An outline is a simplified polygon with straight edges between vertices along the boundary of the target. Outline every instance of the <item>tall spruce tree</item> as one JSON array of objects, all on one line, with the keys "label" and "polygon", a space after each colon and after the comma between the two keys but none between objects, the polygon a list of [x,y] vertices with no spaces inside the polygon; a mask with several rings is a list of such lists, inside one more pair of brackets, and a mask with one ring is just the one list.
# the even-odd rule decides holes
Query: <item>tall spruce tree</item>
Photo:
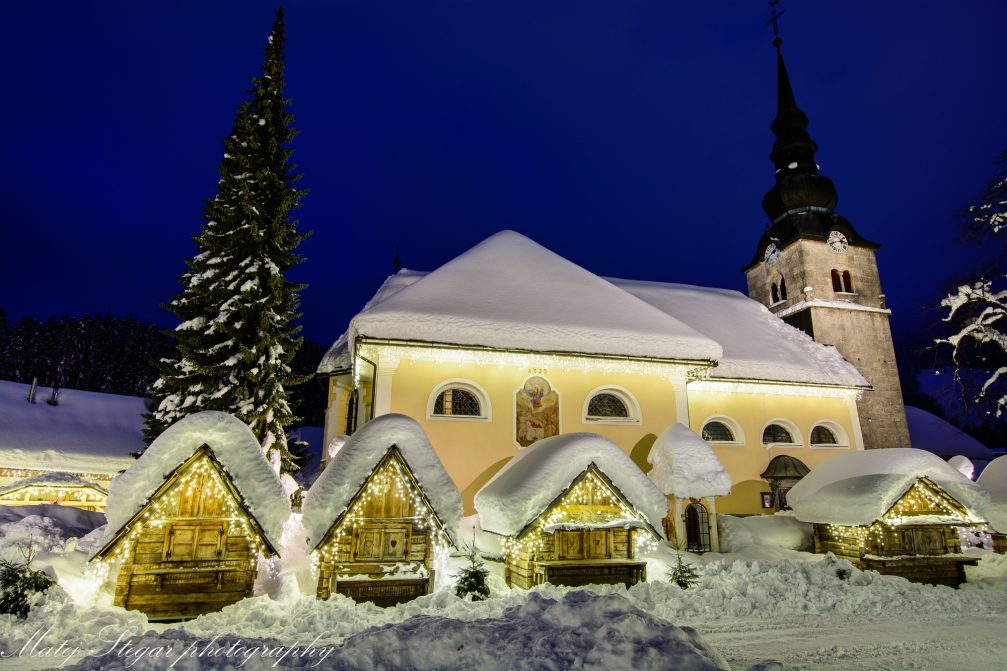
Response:
[{"label": "tall spruce tree", "polygon": [[197,250],[181,279],[182,291],[167,307],[181,320],[173,333],[177,346],[175,357],[159,361],[160,378],[152,385],[156,408],[147,418],[146,433],[149,441],[181,417],[203,410],[222,410],[233,414],[249,424],[270,460],[287,472],[295,468],[288,450],[285,428],[295,420],[288,402],[287,387],[305,380],[293,372],[290,363],[302,342],[296,325],[299,285],[286,280],[287,271],[302,260],[295,250],[304,237],[291,216],[304,192],[294,188],[295,177],[288,147],[295,134],[284,93],[284,21],[280,9],[266,45],[261,76],[253,78],[252,99],[241,104],[230,136],[225,139],[216,196],[204,204],[205,225],[195,239]]}]

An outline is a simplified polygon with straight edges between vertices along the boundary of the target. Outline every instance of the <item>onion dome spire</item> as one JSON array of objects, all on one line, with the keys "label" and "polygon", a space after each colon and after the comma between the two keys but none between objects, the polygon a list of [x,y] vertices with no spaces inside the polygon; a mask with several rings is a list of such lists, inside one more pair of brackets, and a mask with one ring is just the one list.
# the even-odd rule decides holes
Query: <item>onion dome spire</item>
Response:
[{"label": "onion dome spire", "polygon": [[805,113],[797,106],[792,86],[781,51],[782,39],[777,35],[772,42],[777,52],[778,86],[778,112],[770,127],[776,137],[770,157],[776,168],[776,183],[763,199],[763,208],[773,224],[789,212],[817,207],[834,213],[838,198],[834,185],[830,179],[820,174],[814,157],[818,147],[807,131],[808,119]]}]

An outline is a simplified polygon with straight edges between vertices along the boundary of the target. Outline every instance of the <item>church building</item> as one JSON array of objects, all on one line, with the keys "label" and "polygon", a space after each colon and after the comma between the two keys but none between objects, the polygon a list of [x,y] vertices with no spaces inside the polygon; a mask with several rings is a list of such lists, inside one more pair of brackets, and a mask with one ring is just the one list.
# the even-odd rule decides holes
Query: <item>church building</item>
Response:
[{"label": "church building", "polygon": [[329,379],[325,443],[387,413],[400,413],[417,419],[461,494],[466,514],[474,513],[474,494],[523,449],[546,437],[575,432],[598,433],[619,446],[645,472],[654,440],[677,421],[705,439],[730,476],[731,492],[717,499],[717,513],[755,514],[785,507],[788,483],[772,482],[770,464],[775,458],[808,470],[838,454],[869,448],[909,446],[889,325],[874,254],[877,245],[860,236],[849,221],[835,213],[836,189],[813,161],[817,147],[806,131],[808,119],[796,105],[778,43],[779,109],[773,124],[776,182],[762,203],[769,219],[753,260],[744,268],[750,293],[686,285],[599,277],[515,231],[501,231],[430,273],[402,270],[389,277],[323,358],[317,371]]}]

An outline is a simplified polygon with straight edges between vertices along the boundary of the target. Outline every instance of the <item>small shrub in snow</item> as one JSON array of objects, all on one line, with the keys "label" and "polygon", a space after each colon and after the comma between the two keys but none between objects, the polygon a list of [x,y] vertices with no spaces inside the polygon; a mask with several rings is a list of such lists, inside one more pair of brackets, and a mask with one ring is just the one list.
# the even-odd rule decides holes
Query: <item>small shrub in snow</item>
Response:
[{"label": "small shrub in snow", "polygon": [[43,572],[31,569],[28,565],[11,561],[4,559],[0,559],[0,613],[17,615],[21,619],[26,618],[30,608],[30,596],[36,593],[43,592],[53,585],[53,580]]},{"label": "small shrub in snow", "polygon": [[489,570],[485,568],[484,563],[480,557],[474,544],[464,546],[469,565],[462,568],[460,572],[454,576],[458,578],[455,588],[455,593],[458,597],[465,598],[471,594],[473,602],[489,598],[490,590],[487,581]]},{"label": "small shrub in snow", "polygon": [[676,584],[683,589],[687,589],[698,584],[701,578],[694,565],[683,561],[681,553],[676,553],[676,564],[668,569],[667,574],[668,579]]}]

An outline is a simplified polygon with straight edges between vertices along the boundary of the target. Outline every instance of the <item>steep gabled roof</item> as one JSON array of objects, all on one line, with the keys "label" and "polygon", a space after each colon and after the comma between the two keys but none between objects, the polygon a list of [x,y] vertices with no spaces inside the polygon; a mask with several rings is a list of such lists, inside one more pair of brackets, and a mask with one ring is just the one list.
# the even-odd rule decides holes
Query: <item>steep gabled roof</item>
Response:
[{"label": "steep gabled roof", "polygon": [[102,546],[106,545],[148,502],[178,468],[187,462],[204,446],[223,470],[241,499],[241,503],[258,524],[269,544],[279,550],[282,529],[290,514],[289,500],[254,435],[242,421],[229,414],[216,411],[203,411],[181,419],[163,432],[133,465],[110,483],[106,510],[108,526]]},{"label": "steep gabled roof", "polygon": [[462,505],[460,493],[438,458],[421,426],[412,418],[398,414],[387,414],[375,418],[356,431],[331,460],[304,497],[303,510],[303,523],[308,536],[310,549],[317,547],[333,524],[341,517],[374,470],[392,449],[396,449],[439,520],[450,541],[454,544],[462,517]]},{"label": "steep gabled roof", "polygon": [[351,342],[357,335],[380,339],[409,340],[511,349],[691,360],[715,360],[721,356],[720,345],[672,317],[516,232],[502,230],[441,267],[365,309],[352,320],[348,335]]},{"label": "steep gabled roof", "polygon": [[593,465],[644,518],[651,528],[658,530],[667,511],[667,499],[626,454],[610,440],[594,433],[570,433],[540,440],[511,459],[475,496],[475,504],[482,530],[506,536],[516,536],[541,515],[586,471]]},{"label": "steep gabled roof", "polygon": [[787,493],[787,501],[798,519],[807,522],[868,526],[881,519],[903,495],[924,478],[938,487],[980,519],[987,520],[990,495],[940,458],[928,452],[912,448],[891,448],[850,452],[836,456],[814,468]]}]

